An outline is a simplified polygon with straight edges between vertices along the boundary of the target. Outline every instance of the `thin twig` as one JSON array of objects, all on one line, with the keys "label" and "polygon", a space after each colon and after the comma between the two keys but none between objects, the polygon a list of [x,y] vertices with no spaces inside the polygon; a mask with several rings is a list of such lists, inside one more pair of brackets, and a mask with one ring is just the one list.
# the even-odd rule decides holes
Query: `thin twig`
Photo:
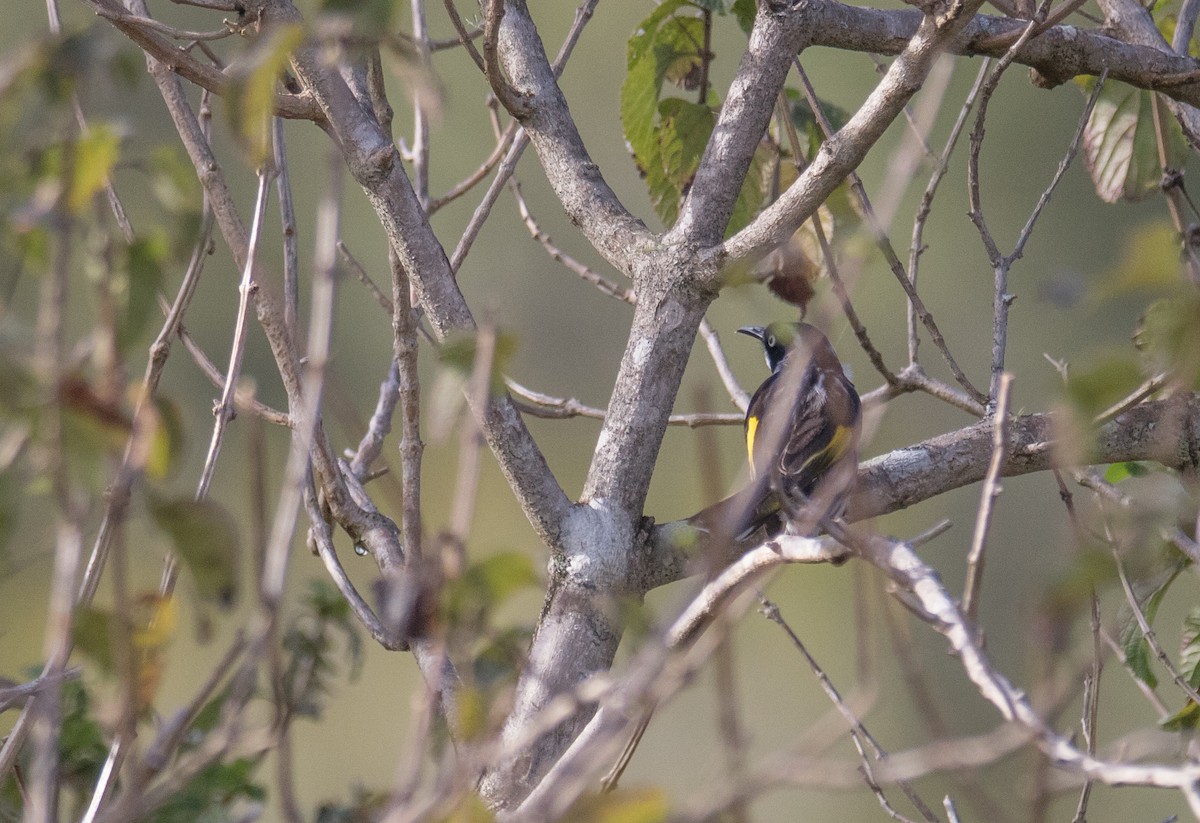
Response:
[{"label": "thin twig", "polygon": [[[905,819],[892,809],[882,790],[871,776],[871,765],[860,745],[864,742],[871,748],[875,760],[886,760],[887,754],[845,702],[825,672],[782,616],[778,606],[771,601],[763,599],[761,603],[761,612],[770,620],[780,626],[808,664],[825,694],[842,715],[850,728],[864,766],[864,775],[883,808],[895,819]],[[907,781],[898,781],[901,789],[925,819],[931,823],[938,823],[938,818]]]},{"label": "thin twig", "polygon": [[[828,273],[836,296],[859,342],[871,363],[889,385],[895,385],[898,381],[896,375],[884,362],[882,355],[874,345],[854,308],[847,289],[839,273],[835,256],[822,224],[819,208],[810,219]],[[797,172],[801,173],[807,161],[793,121],[787,109],[785,95],[781,91],[776,107],[779,121],[783,126],[789,142],[793,163]]]},{"label": "thin twig", "polygon": [[[574,398],[556,397],[536,392],[505,376],[505,384],[517,399],[519,408],[529,414],[550,419],[560,419],[574,417],[582,417],[603,420],[607,412],[603,409],[586,405]],[[668,424],[693,428],[712,425],[743,425],[745,416],[741,413],[698,413],[696,414],[676,414],[669,417]]]},{"label": "thin twig", "polygon": [[1159,642],[1129,581],[1119,547],[1114,546],[1112,552],[1115,561],[1119,579],[1128,604],[1143,636],[1151,650],[1175,683],[1193,703],[1200,704],[1200,694],[1185,677],[1181,674]]},{"label": "thin twig", "polygon": [[[1082,733],[1088,755],[1095,756],[1099,713],[1099,690],[1103,668],[1103,660],[1100,633],[1101,624],[1099,599],[1093,591],[1090,600],[1090,623],[1093,645],[1093,653],[1092,668],[1084,679],[1083,698],[1084,706],[1081,721]],[[1093,784],[1092,779],[1085,779],[1072,823],[1086,823],[1086,815]]]},{"label": "thin twig", "polygon": [[[978,402],[986,402],[986,396],[973,385],[950,352],[938,325],[915,290],[890,241],[880,225],[861,179],[857,173],[852,171],[848,176],[852,188],[861,205],[877,244],[902,288],[912,303],[917,314],[929,332],[932,340],[941,353],[957,382]],[[794,62],[808,101],[827,139],[833,136],[834,132],[812,85],[797,57]]]},{"label": "thin twig", "polygon": [[[949,162],[991,65],[991,58],[985,58],[981,63],[974,82],[964,101],[929,180],[914,218],[908,268],[908,278],[915,292],[917,284],[920,257],[926,249],[923,238],[925,225],[932,211],[932,205],[942,181],[949,168]],[[919,336],[917,312],[912,300],[907,299],[908,310],[907,325],[909,361],[913,364],[918,363]]]},{"label": "thin twig", "polygon": [[1002,487],[999,481],[1001,471],[1011,453],[1010,422],[1008,417],[1009,399],[1012,375],[1006,372],[1001,376],[993,419],[994,429],[992,456],[983,484],[971,547],[967,557],[967,576],[962,599],[963,614],[970,623],[978,626],[978,612],[984,567],[987,539],[995,503],[1002,491]]},{"label": "thin twig", "polygon": [[299,273],[297,223],[287,158],[283,119],[275,117],[272,130],[273,150],[277,172],[276,185],[279,204],[283,249],[283,296],[284,326],[294,345],[300,345],[297,327],[297,317],[299,309]]},{"label": "thin twig", "polygon": [[196,500],[202,500],[207,496],[228,423],[235,415],[234,396],[236,384],[239,378],[246,344],[247,322],[251,297],[258,287],[254,279],[255,265],[259,240],[273,173],[267,167],[258,169],[258,188],[246,259],[239,288],[239,301],[228,368],[226,372],[224,388],[214,411],[215,422],[207,454],[196,492]]}]

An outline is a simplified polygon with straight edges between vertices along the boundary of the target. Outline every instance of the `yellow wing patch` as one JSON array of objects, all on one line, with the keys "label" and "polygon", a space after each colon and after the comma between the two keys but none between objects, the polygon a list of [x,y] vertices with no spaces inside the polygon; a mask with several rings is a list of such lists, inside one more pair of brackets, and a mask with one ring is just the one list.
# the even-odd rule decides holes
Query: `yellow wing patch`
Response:
[{"label": "yellow wing patch", "polygon": [[745,432],[749,466],[751,478],[755,477],[754,450],[754,446],[756,434],[759,422],[759,418],[755,416],[747,416],[745,424]]}]

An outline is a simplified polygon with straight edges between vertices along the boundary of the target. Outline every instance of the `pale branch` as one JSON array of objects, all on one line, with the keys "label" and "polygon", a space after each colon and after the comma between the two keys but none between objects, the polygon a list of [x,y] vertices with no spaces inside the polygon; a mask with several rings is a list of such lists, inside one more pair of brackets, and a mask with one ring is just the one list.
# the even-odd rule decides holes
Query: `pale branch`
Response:
[{"label": "pale branch", "polygon": [[628,211],[606,182],[585,147],[525,2],[521,0],[503,0],[504,13],[499,25],[497,46],[499,67],[507,78],[507,85],[521,101],[523,110],[510,112],[522,125],[540,159],[549,181],[568,215],[594,247],[619,270],[630,273],[636,255],[654,243],[653,236],[643,223]]},{"label": "pale branch", "polygon": [[784,536],[771,540],[748,552],[721,572],[700,591],[669,626],[660,642],[648,644],[639,653],[619,686],[601,699],[598,709],[580,733],[518,807],[500,818],[505,823],[557,819],[577,794],[591,782],[591,777],[619,751],[621,739],[634,716],[639,715],[647,702],[655,702],[675,692],[681,685],[669,670],[673,655],[693,644],[716,615],[726,608],[754,581],[785,564],[839,562],[848,558],[847,549],[834,541]]},{"label": "pale branch", "polygon": [[[331,68],[318,45],[306,42],[292,54],[292,68],[328,115],[331,133],[351,174],[364,190],[381,221],[400,262],[413,279],[420,303],[440,340],[455,331],[473,331],[474,319],[453,277],[444,250],[432,230],[424,210],[405,172],[399,153],[385,129],[364,108],[339,73]],[[557,544],[560,527],[570,505],[510,399],[505,395],[490,398],[482,407],[473,409],[503,473],[539,536],[551,547]],[[269,25],[283,25],[300,21],[299,11],[287,0],[266,0],[253,4]]]},{"label": "pale branch", "polygon": [[394,311],[392,316],[393,338],[393,361],[397,382],[395,389],[398,395],[401,419],[399,452],[401,461],[402,513],[402,534],[409,563],[423,555],[423,532],[421,506],[421,468],[424,448],[420,430],[420,387],[418,369],[418,312],[411,302],[410,279],[394,252],[389,250]]},{"label": "pale branch", "polygon": [[[1037,70],[1044,85],[1057,85],[1079,75],[1098,76],[1107,66],[1110,78],[1144,89],[1158,91],[1173,99],[1196,106],[1200,105],[1200,64],[1195,59],[1150,46],[1132,44],[1098,32],[1067,25],[1056,25],[1044,30],[1018,51],[1016,61]],[[919,27],[921,13],[911,9],[885,10],[850,5],[831,0],[814,0],[807,4],[809,45],[888,55],[899,54]],[[190,56],[168,37],[128,19],[137,16],[124,11],[115,0],[83,0],[95,10],[104,12],[114,26],[154,57],[164,62],[182,77],[219,94],[227,94],[231,81],[225,73]],[[1024,20],[980,14],[949,44],[948,52],[965,56],[1001,56],[1024,27]],[[308,93],[275,95],[274,114],[285,118],[323,121],[322,112]],[[233,11],[236,4],[221,4],[204,7]]]},{"label": "pale branch", "polygon": [[[1117,36],[1128,42],[1174,57],[1178,56],[1159,30],[1149,11],[1134,0],[1099,0],[1099,8],[1105,13],[1106,23]],[[1170,110],[1181,126],[1186,137],[1194,149],[1200,146],[1200,100],[1177,97],[1164,89]],[[1110,76],[1116,79],[1123,79],[1114,72],[1110,72]],[[1197,67],[1194,60],[1190,71],[1195,71]]]},{"label": "pale branch", "polygon": [[[993,453],[994,422],[987,420],[871,459],[860,465],[858,482],[847,509],[847,520],[854,522],[907,508],[925,500],[984,479]],[[1148,460],[1175,467],[1191,465],[1190,444],[1200,441],[1200,396],[1184,395],[1166,400],[1146,402],[1133,408],[1097,430],[1087,458],[1095,464]],[[1055,468],[1056,436],[1053,415],[1042,413],[1015,417],[1010,423],[1011,450],[1000,476],[1017,476]],[[658,525],[650,535],[651,548],[644,552],[642,568],[634,572],[632,585],[644,592],[689,575],[689,557],[680,544],[695,532],[684,520]]]},{"label": "pale branch", "polygon": [[1137,785],[1181,790],[1195,814],[1200,812],[1200,799],[1195,796],[1195,787],[1200,780],[1200,768],[1190,762],[1175,764],[1149,764],[1099,759],[1076,748],[1072,741],[1054,730],[1029,702],[1028,697],[997,670],[977,641],[975,633],[941,582],[936,572],[922,561],[909,544],[876,536],[858,537],[844,534],[867,562],[877,567],[902,591],[911,595],[926,615],[926,622],[944,636],[967,676],[984,699],[991,703],[1004,719],[1015,722],[1031,732],[1038,747],[1055,767],[1110,785]]},{"label": "pale branch", "polygon": [[1012,375],[1006,372],[1001,377],[996,397],[996,405],[992,418],[994,429],[992,454],[984,481],[970,549],[967,556],[968,572],[962,598],[962,610],[967,620],[976,625],[984,569],[988,534],[996,501],[1002,492],[1002,486],[999,482],[1000,472],[1010,453],[1010,446],[1008,426],[1009,401]]},{"label": "pale branch", "polygon": [[[751,223],[714,251],[721,265],[755,260],[791,236],[816,210],[849,172],[856,168],[915,93],[920,90],[936,58],[972,18],[983,0],[970,0],[959,7],[951,18],[940,22],[930,17],[924,19],[881,81],[842,129],[825,141],[806,169],[773,204],[761,212]],[[817,6],[805,6],[805,15],[813,13]]]},{"label": "pale branch", "polygon": [[[1143,89],[1158,91],[1175,100],[1200,106],[1200,61],[1153,46],[1124,41],[1108,35],[1070,25],[1057,25],[1035,35],[1016,52],[1015,61],[1036,70],[1038,86],[1056,86],[1078,76],[1098,76],[1108,68],[1109,78]],[[923,16],[918,10],[885,10],[845,4],[834,0],[812,0],[807,4],[811,20],[809,45],[886,55],[899,55],[917,33]],[[977,14],[947,45],[947,53],[965,56],[1002,56],[1027,25],[1026,20]]]},{"label": "pale branch", "polygon": [[[522,194],[519,180],[509,180],[509,187],[517,204],[518,211],[532,238],[538,242],[552,259],[566,267],[581,279],[593,285],[603,294],[631,305],[636,305],[637,299],[633,291],[606,277],[564,251],[544,232],[530,211]],[[706,317],[700,322],[698,330],[706,345],[716,370],[734,405],[744,413],[751,397],[741,387],[732,371],[716,331]],[[539,394],[548,403],[530,396],[525,397],[543,408],[522,407],[524,411],[540,416],[556,417],[561,416],[597,416],[602,420],[607,411],[583,406],[573,399],[561,399]],[[742,415],[717,415],[703,414],[681,415],[672,414],[668,421],[668,425],[687,425],[693,427],[718,423],[742,423]]]},{"label": "pale branch", "polygon": [[[507,377],[504,380],[509,390],[515,397],[519,408],[524,412],[533,416],[548,419],[560,419],[580,417],[603,420],[607,413],[605,409],[589,406],[573,398],[557,397],[534,391]],[[690,414],[672,414],[668,419],[668,425],[683,426],[694,428],[715,425],[742,425],[744,421],[744,413],[694,413]]]},{"label": "pale branch", "polygon": [[[194,57],[165,34],[145,22],[154,22],[144,14],[133,13],[123,8],[117,0],[83,0],[97,15],[105,17],[115,27],[146,52],[148,56],[162,63],[167,70],[197,85],[220,95],[228,94],[232,85],[232,78],[221,70]],[[323,122],[324,117],[321,110],[308,94],[275,94],[273,100],[273,113],[282,118],[310,120],[319,124]]]},{"label": "pale branch", "polygon": [[718,118],[687,195],[680,207],[678,220],[664,238],[666,242],[710,247],[720,242],[724,234],[750,163],[766,129],[789,70],[792,57],[800,49],[807,30],[807,12],[802,8],[778,14],[764,4],[759,4],[754,26],[734,79],[721,106]]}]

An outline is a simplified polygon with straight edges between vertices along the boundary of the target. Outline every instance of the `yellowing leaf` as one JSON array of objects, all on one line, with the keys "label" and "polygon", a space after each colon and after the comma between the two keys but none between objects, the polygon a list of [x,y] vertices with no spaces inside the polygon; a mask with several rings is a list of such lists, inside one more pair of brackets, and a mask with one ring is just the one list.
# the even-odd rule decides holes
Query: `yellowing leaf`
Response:
[{"label": "yellowing leaf", "polygon": [[240,547],[236,521],[226,509],[213,500],[196,501],[189,498],[162,499],[152,495],[149,499],[149,508],[156,525],[171,537],[175,552],[190,572],[198,594],[203,599],[216,602],[223,607],[230,607],[236,598]]},{"label": "yellowing leaf", "polygon": [[250,156],[250,162],[256,166],[262,164],[270,152],[270,125],[275,91],[280,77],[287,68],[292,53],[304,38],[304,30],[299,24],[274,28],[256,44],[245,62],[238,66],[234,72],[240,79],[236,93],[232,95],[230,111],[238,134]]},{"label": "yellowing leaf", "polygon": [[668,806],[666,796],[661,789],[648,788],[626,791],[620,790],[605,794],[584,796],[578,800],[564,818],[575,823],[661,823],[667,818]]},{"label": "yellowing leaf", "polygon": [[[1083,142],[1087,166],[1098,195],[1106,202],[1141,199],[1158,189],[1163,175],[1155,126],[1155,93],[1141,90],[1115,81],[1108,81],[1102,90],[1084,131]],[[1157,115],[1162,128],[1166,161],[1171,168],[1179,169],[1189,153],[1180,126],[1163,106]]]},{"label": "yellowing leaf", "polygon": [[71,182],[67,197],[67,206],[77,214],[87,208],[95,194],[101,190],[119,156],[120,138],[105,124],[97,124],[90,129],[87,135],[80,138],[76,145]]}]

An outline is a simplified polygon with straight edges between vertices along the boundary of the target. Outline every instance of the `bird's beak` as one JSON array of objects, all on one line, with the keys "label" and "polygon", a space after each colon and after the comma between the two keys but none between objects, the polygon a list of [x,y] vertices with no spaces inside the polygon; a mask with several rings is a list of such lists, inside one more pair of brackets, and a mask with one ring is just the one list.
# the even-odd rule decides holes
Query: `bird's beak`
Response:
[{"label": "bird's beak", "polygon": [[762,326],[747,326],[737,329],[737,332],[747,335],[760,341],[764,339],[766,329]]}]

